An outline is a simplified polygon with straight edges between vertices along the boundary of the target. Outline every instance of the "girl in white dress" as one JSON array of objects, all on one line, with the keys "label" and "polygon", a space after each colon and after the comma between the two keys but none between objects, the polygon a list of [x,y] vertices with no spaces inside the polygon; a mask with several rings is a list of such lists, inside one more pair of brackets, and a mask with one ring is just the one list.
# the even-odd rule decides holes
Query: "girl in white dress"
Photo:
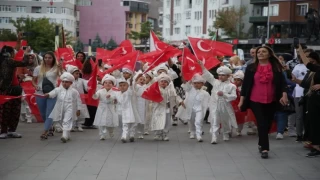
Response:
[{"label": "girl in white dress", "polygon": [[106,74],[103,78],[101,82],[103,84],[103,88],[99,90],[93,95],[93,99],[99,99],[99,103],[95,117],[95,119],[93,125],[98,126],[99,130],[100,140],[105,140],[107,131],[108,131],[109,135],[111,138],[114,136],[114,132],[113,132],[115,127],[118,127],[119,124],[118,117],[116,110],[116,92],[111,89],[113,88],[116,83],[116,79],[112,76],[108,74]]},{"label": "girl in white dress", "polygon": [[62,142],[65,143],[70,139],[70,130],[72,129],[73,121],[75,121],[80,114],[81,106],[82,103],[78,91],[71,86],[74,81],[74,79],[73,75],[67,72],[64,72],[60,77],[62,85],[56,88],[49,93],[44,95],[45,96],[50,98],[54,98],[57,97],[57,101],[55,105],[53,110],[49,116],[49,118],[52,118],[55,122],[59,122],[62,124],[62,128],[63,132],[61,139]]},{"label": "girl in white dress", "polygon": [[[87,85],[88,81],[81,78],[80,77],[80,71],[78,68],[78,67],[71,65],[67,65],[67,72],[71,73],[74,76],[75,80],[72,84],[72,87],[78,91],[80,95],[81,94],[84,94],[85,91],[88,91],[88,87]],[[80,116],[76,119],[78,120],[74,121],[72,130],[70,131],[76,131],[83,132],[82,125],[83,122],[84,124],[85,118],[90,118],[89,113],[86,104],[81,104],[82,109],[81,107]]]}]

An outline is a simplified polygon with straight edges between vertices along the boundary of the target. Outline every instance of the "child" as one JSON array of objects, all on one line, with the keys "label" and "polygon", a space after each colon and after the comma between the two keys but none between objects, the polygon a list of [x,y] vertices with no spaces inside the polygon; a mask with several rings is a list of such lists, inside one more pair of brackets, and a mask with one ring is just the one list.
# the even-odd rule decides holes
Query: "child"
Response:
[{"label": "child", "polygon": [[[190,128],[190,139],[194,139],[196,135],[198,142],[202,142],[203,141],[201,136],[202,134],[202,122],[204,118],[206,111],[208,107],[208,104],[210,97],[209,93],[202,89],[203,85],[204,85],[205,81],[201,75],[197,74],[196,73],[192,79],[192,86],[190,82],[189,83],[185,83],[185,88],[184,88],[187,95],[185,101],[184,99],[184,104],[186,104],[186,109],[182,112],[176,114],[178,114],[178,118],[190,120],[189,124]],[[179,108],[180,111],[183,108]]]},{"label": "child", "polygon": [[60,77],[62,85],[56,88],[49,93],[44,95],[47,97],[52,98],[53,98],[57,97],[57,101],[55,105],[53,110],[49,116],[50,119],[51,117],[54,121],[59,122],[59,120],[62,125],[62,127],[63,133],[61,139],[62,142],[65,143],[69,140],[70,140],[70,130],[72,129],[73,121],[75,121],[80,114],[81,106],[82,103],[78,91],[71,86],[75,79],[74,79],[73,75],[67,72],[64,72]]},{"label": "child", "polygon": [[161,94],[163,98],[163,100],[159,103],[153,103],[153,112],[151,124],[151,129],[153,132],[154,130],[156,135],[154,139],[156,140],[160,140],[169,141],[169,137],[168,136],[171,120],[172,115],[171,114],[173,106],[177,105],[181,105],[185,107],[183,102],[179,96],[177,96],[174,89],[171,89],[169,85],[171,81],[171,79],[167,74],[163,73],[162,74],[158,76],[158,81]]},{"label": "child", "polygon": [[245,124],[245,120],[247,113],[245,112],[241,112],[238,107],[238,106],[240,99],[240,95],[242,84],[244,77],[244,73],[240,70],[233,75],[233,79],[234,83],[235,84],[237,88],[236,90],[237,96],[236,100],[232,101],[232,105],[234,109],[235,114],[238,127],[238,129],[236,129],[236,134],[237,136],[241,136],[241,132],[243,128],[244,122]]},{"label": "child", "polygon": [[[144,131],[144,135],[149,135],[150,128],[150,124],[152,116],[152,101],[146,100],[146,106],[145,110],[146,108],[145,122]],[[147,88],[153,84],[154,82],[154,76],[152,72],[150,71],[148,71],[145,75],[144,73],[145,81],[145,88]]]},{"label": "child", "polygon": [[116,92],[112,90],[116,82],[116,79],[112,76],[108,74],[106,74],[103,78],[101,82],[103,84],[103,88],[99,90],[93,95],[93,99],[99,99],[99,103],[95,117],[95,119],[93,125],[98,126],[99,130],[100,140],[105,140],[107,131],[108,131],[109,135],[111,138],[115,135],[113,133],[115,127],[118,127],[119,123],[118,120],[118,116],[116,110],[115,102],[116,98]]},{"label": "child", "polygon": [[[84,94],[85,91],[88,91],[87,82],[87,81],[81,78],[80,77],[80,72],[78,68],[78,67],[71,65],[67,65],[67,72],[71,73],[74,76],[75,80],[72,84],[72,87],[78,91],[80,95],[81,94]],[[82,102],[81,107],[82,107],[80,113],[81,111],[80,115],[76,121],[74,121],[72,131],[70,132],[75,131],[83,132],[82,125],[83,122],[84,124],[85,118],[90,118],[89,113],[86,104],[83,104]]]},{"label": "child", "polygon": [[118,80],[119,85],[120,93],[118,93],[117,100],[121,107],[121,115],[119,119],[121,119],[122,123],[122,133],[121,142],[126,143],[127,141],[128,135],[129,137],[130,142],[134,142],[134,138],[136,126],[136,122],[140,122],[138,112],[136,108],[136,103],[135,96],[131,87],[129,89],[129,84],[127,80],[123,78],[122,78]]},{"label": "child", "polygon": [[231,126],[237,128],[236,118],[232,107],[230,102],[236,99],[236,86],[230,82],[229,78],[232,71],[228,67],[224,66],[218,68],[217,73],[219,77],[219,80],[215,79],[211,73],[204,68],[203,63],[199,61],[202,67],[203,71],[203,78],[213,86],[211,94],[210,107],[210,119],[211,127],[210,132],[212,133],[212,137],[211,144],[217,144],[217,137],[219,133],[220,125],[221,123],[222,127],[223,137],[224,142],[229,140],[229,134],[231,131]]},{"label": "child", "polygon": [[140,71],[136,73],[133,79],[134,81],[134,89],[136,93],[136,104],[139,116],[141,121],[139,122],[135,122],[137,123],[138,133],[140,134],[138,138],[141,139],[143,139],[144,130],[146,113],[146,101],[145,99],[141,97],[140,93],[137,92],[146,88],[145,81],[145,77],[143,76],[141,71]]}]

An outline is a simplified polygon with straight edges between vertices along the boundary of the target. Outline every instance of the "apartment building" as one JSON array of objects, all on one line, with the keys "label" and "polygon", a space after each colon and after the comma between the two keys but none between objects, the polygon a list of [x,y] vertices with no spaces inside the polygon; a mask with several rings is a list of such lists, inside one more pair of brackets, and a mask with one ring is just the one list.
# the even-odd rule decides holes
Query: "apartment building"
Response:
[{"label": "apartment building", "polygon": [[[238,8],[242,6],[246,6],[248,12],[251,12],[252,7],[250,4],[250,0],[163,0],[163,14],[160,14],[160,22],[162,22],[162,35],[165,40],[178,44],[182,41],[186,40],[188,36],[203,38],[209,38],[209,29],[215,31],[213,25],[216,18],[219,10],[226,9],[232,7]],[[244,24],[244,31],[247,32],[251,25],[249,22],[249,14],[244,16],[242,20]],[[220,30],[219,33],[220,36],[224,36],[224,32]]]},{"label": "apartment building", "polygon": [[59,23],[63,24],[64,28],[69,31],[76,37],[76,27],[77,21],[75,8],[76,0],[0,0],[0,32],[3,30],[17,31],[11,22],[10,24],[10,19],[15,20],[18,18],[25,18],[29,17],[35,19],[44,17],[49,18],[49,21],[53,23]]}]

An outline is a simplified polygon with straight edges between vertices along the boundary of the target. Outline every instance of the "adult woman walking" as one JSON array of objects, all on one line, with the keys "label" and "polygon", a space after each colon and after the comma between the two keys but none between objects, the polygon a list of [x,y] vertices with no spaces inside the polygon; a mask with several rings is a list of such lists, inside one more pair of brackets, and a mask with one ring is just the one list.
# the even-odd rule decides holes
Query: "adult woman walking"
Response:
[{"label": "adult woman walking", "polygon": [[[55,56],[53,52],[48,52],[44,54],[42,63],[34,69],[33,76],[33,82],[32,80],[33,85],[36,89],[36,94],[42,95],[49,92],[54,89],[57,85],[57,81],[59,76],[60,76],[62,71],[62,67],[61,65],[57,63]],[[50,99],[52,98],[47,98],[38,96],[37,95],[36,100],[41,116],[45,123],[44,124],[44,131],[42,135],[40,136],[42,140],[47,139],[49,130],[50,130],[53,121],[49,116],[53,109],[56,102],[56,98]]]},{"label": "adult woman walking", "polygon": [[274,53],[272,49],[266,46],[256,48],[256,61],[248,66],[246,70],[242,88],[240,101],[238,107],[243,111],[249,108],[253,111],[257,121],[259,138],[258,147],[261,153],[261,157],[265,159],[268,158],[269,144],[269,140],[268,135],[275,113],[277,109],[281,110],[281,105],[287,105],[288,101],[286,87],[286,82],[284,76],[282,72],[282,66],[277,58]]},{"label": "adult woman walking", "polygon": [[[320,123],[319,119],[320,113],[319,108],[320,110],[320,66],[312,63],[307,57],[303,51],[301,45],[299,45],[299,47],[298,52],[301,57],[301,59],[306,66],[310,71],[314,72],[310,87],[308,94],[309,98],[308,97],[307,112],[307,119],[309,127],[308,139],[311,143],[313,149],[312,149],[310,153],[307,154],[307,157],[313,157],[319,155],[320,155],[320,130],[319,132]],[[315,59],[319,59],[319,54],[315,54],[313,55]]]},{"label": "adult woman walking", "polygon": [[[22,89],[19,85],[18,79],[16,75],[16,68],[26,66],[29,64],[28,58],[24,55],[23,61],[17,61],[13,60],[14,55],[15,57],[15,52],[14,48],[8,46],[4,46],[0,53],[0,95],[15,96],[20,96],[22,93]],[[9,137],[14,138],[21,138],[23,135],[16,133],[16,129],[19,121],[21,108],[21,98],[16,98],[18,99],[13,99],[1,105],[0,106],[0,118],[1,128],[0,139],[5,139]]]}]

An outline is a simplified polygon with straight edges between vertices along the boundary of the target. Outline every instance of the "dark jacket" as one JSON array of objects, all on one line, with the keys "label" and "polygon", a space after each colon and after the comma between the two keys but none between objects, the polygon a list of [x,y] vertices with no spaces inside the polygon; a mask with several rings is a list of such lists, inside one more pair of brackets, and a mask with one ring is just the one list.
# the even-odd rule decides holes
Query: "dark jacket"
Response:
[{"label": "dark jacket", "polygon": [[[241,111],[244,111],[248,109],[250,104],[250,99],[251,93],[253,86],[254,80],[254,76],[256,72],[254,69],[255,64],[249,64],[246,70],[244,78],[241,91],[241,96],[244,96],[244,100],[243,104],[241,108]],[[282,72],[277,72],[273,71],[273,83],[275,87],[275,93],[277,104],[277,109],[281,110],[281,106],[279,100],[282,98],[283,92],[287,92],[287,84],[284,76]]]}]

